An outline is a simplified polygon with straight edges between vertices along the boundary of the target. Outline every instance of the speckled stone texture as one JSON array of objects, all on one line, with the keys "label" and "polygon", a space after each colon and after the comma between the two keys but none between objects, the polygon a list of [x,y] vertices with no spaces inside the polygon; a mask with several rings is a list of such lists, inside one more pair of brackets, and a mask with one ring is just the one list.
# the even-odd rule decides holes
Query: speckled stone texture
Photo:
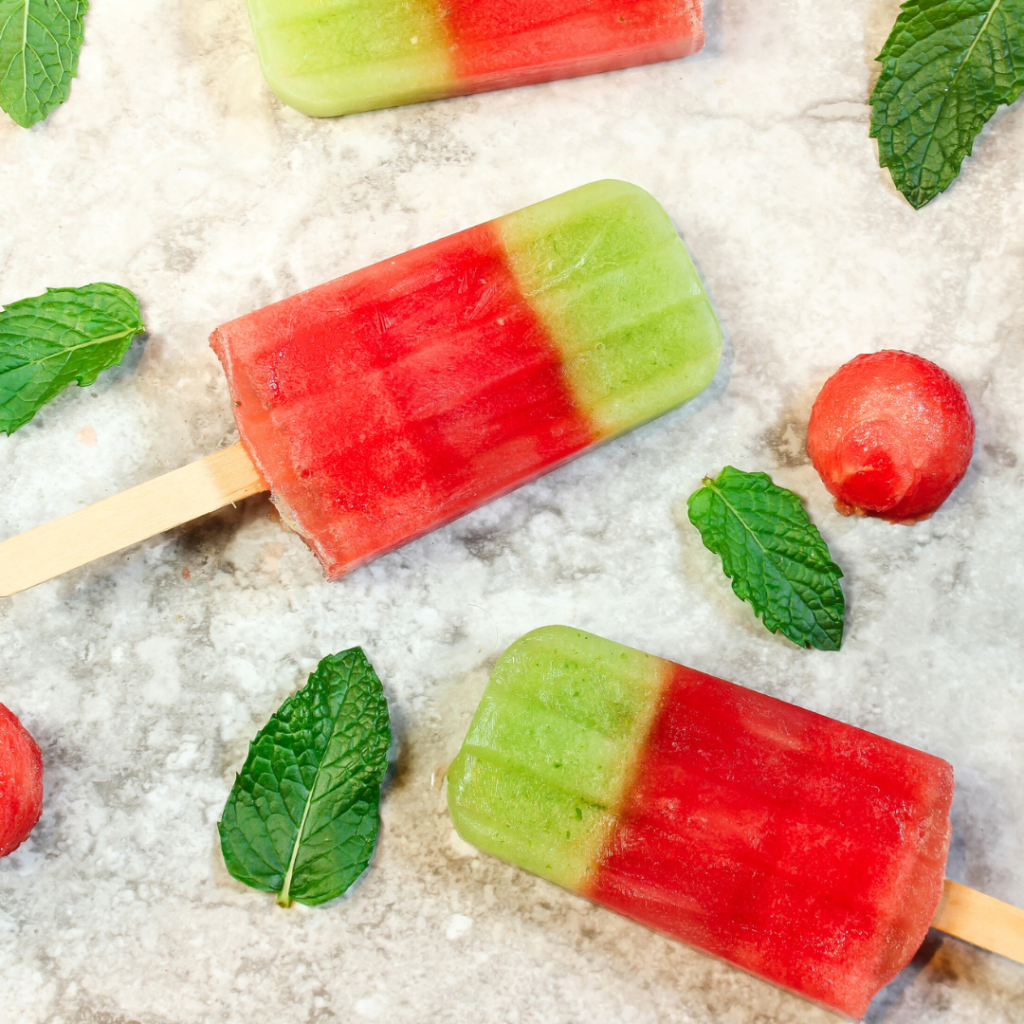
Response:
[{"label": "speckled stone texture", "polygon": [[[299,539],[281,529],[261,497],[0,603],[0,695],[40,742],[46,766],[44,817],[27,844],[0,863],[0,1020],[5,1024],[291,1024],[377,1020],[402,1024],[824,1024],[836,1017],[471,850],[453,836],[437,776],[456,751],[495,657],[516,636],[543,623],[568,622],[942,755],[957,771],[951,877],[1024,906],[1024,511],[1024,241],[1024,113],[1020,103],[990,124],[959,182],[922,212],[912,211],[877,165],[866,102],[897,0],[709,0],[705,53],[674,63],[326,122],[281,107],[262,83],[242,0],[96,0],[70,102],[29,132],[0,117],[0,302],[100,279],[125,284],[140,295],[150,337],[87,391],[73,388],[0,446],[2,538],[216,450],[235,438],[225,384],[206,338],[215,325],[300,289],[591,180],[611,175],[636,182],[661,199],[685,235],[727,331],[725,360],[710,390],[689,406],[331,585]],[[347,897],[325,908],[283,910],[225,874],[215,824],[254,732],[326,652],[364,645],[386,686],[399,743],[383,801],[384,829],[372,869]],[[901,346],[940,363],[964,384],[979,423],[976,456],[964,482],[934,518],[911,528],[839,517],[802,451],[806,420],[821,382],[855,353]],[[685,497],[725,464],[764,471],[800,494],[847,574],[848,635],[841,653],[805,652],[767,633],[737,599],[685,516]],[[895,1024],[1008,1024],[1024,1020],[1024,968],[934,934],[918,959],[876,1002],[870,1019]]]}]

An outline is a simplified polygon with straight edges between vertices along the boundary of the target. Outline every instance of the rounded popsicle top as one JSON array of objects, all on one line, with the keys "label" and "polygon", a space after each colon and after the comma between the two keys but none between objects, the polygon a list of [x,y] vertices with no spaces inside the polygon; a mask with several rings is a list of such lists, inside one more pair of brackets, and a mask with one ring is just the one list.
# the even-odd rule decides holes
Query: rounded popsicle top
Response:
[{"label": "rounded popsicle top", "polygon": [[576,892],[584,892],[592,880],[597,861],[614,825],[614,816],[625,796],[653,713],[671,663],[562,625],[534,630],[513,643],[499,658],[461,749],[447,771],[449,808],[458,833],[474,845]]},{"label": "rounded popsicle top", "polygon": [[578,405],[584,410],[601,439],[620,434],[695,397],[710,383],[720,362],[722,331],[691,257],[666,211],[648,191],[625,181],[606,178],[497,219],[495,223],[524,296],[538,314],[560,352],[565,373]]}]

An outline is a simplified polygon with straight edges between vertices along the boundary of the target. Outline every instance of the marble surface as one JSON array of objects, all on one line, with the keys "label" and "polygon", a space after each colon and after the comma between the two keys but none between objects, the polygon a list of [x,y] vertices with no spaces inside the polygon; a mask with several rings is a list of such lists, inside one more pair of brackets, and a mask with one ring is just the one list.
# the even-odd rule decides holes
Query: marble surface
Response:
[{"label": "marble surface", "polygon": [[[89,390],[72,388],[1,446],[0,536],[9,536],[218,449],[235,438],[224,381],[206,338],[217,323],[373,261],[604,175],[631,179],[660,197],[686,237],[727,330],[725,359],[714,383],[695,403],[331,585],[298,538],[282,531],[262,496],[0,603],[0,697],[36,735],[46,762],[45,812],[30,841],[0,864],[0,1020],[28,1024],[269,1024],[356,1022],[825,1024],[836,1017],[471,850],[453,835],[434,772],[454,755],[494,658],[517,635],[542,623],[567,622],[712,672],[944,756],[957,770],[950,876],[1024,906],[1024,528],[1021,504],[1024,462],[1024,114],[1020,104],[996,117],[958,183],[925,210],[913,212],[878,168],[865,104],[897,0],[708,0],[708,45],[700,56],[654,67],[323,122],[282,107],[262,83],[242,0],[94,0],[71,101],[29,132],[0,116],[0,302],[95,280],[122,282],[140,296],[150,335]],[[283,910],[226,875],[214,826],[253,733],[326,652],[363,644],[386,684],[398,741],[374,867],[349,896],[325,908]],[[898,346],[937,360],[963,382],[979,422],[975,459],[963,484],[934,519],[910,529],[839,517],[803,453],[804,426],[817,389],[835,367],[859,352]],[[800,494],[846,572],[849,630],[841,654],[802,651],[758,625],[684,519],[686,495],[725,464],[765,471]],[[1024,967],[938,937],[873,1006],[871,1019],[896,1024],[1007,1023],[1024,1019]]]}]

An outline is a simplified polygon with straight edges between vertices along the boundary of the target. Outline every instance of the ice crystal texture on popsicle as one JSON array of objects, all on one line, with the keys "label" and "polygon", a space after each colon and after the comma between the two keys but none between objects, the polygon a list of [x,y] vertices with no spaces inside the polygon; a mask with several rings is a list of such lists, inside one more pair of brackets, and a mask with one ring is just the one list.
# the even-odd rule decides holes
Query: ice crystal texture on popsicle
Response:
[{"label": "ice crystal texture on popsicle", "polygon": [[557,626],[536,630],[514,643],[498,661],[460,752],[447,772],[449,809],[459,835],[479,848],[830,1008],[860,1018],[876,992],[907,964],[923,940],[940,898],[950,833],[951,767],[938,758],[753,691],[575,629]]},{"label": "ice crystal texture on popsicle", "polygon": [[720,357],[721,330],[689,255],[665,211],[645,191],[623,182],[602,180],[398,256],[235,320],[215,331],[212,342],[226,369],[241,438],[286,521],[307,540],[333,578],[500,495],[602,442],[695,397],[713,377]]},{"label": "ice crystal texture on popsicle", "polygon": [[595,73],[686,56],[700,50],[704,40],[700,0],[396,0],[247,0],[263,74],[278,97],[305,114],[328,116]]}]

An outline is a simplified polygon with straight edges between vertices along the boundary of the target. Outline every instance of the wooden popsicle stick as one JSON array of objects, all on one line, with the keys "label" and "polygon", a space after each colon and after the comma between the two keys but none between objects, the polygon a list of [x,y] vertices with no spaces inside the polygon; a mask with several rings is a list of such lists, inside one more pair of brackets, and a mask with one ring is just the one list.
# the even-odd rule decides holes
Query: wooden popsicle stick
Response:
[{"label": "wooden popsicle stick", "polygon": [[944,894],[932,922],[934,928],[991,952],[1001,955],[1018,963],[1024,964],[1024,910],[1003,902],[946,878],[944,885]]},{"label": "wooden popsicle stick", "polygon": [[105,499],[0,543],[0,598],[14,594],[251,495],[267,489],[240,442],[200,460]]}]

